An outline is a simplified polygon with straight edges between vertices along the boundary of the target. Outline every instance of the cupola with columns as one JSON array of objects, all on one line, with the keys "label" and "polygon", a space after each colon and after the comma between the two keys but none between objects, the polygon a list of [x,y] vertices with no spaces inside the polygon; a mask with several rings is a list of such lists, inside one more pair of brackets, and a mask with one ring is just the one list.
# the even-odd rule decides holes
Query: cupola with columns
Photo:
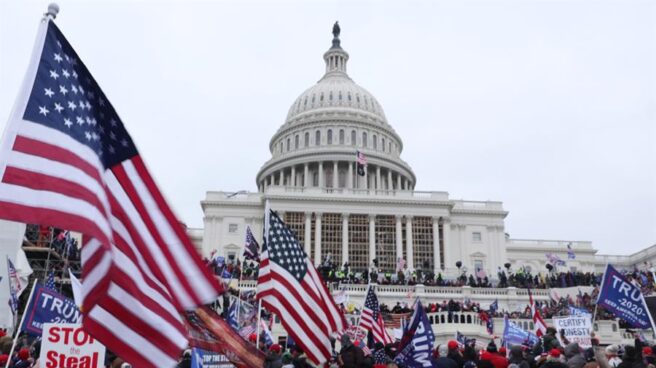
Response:
[{"label": "cupola with columns", "polygon": [[[339,24],[334,24],[332,46],[323,56],[326,65],[325,74],[318,82],[300,95],[291,106],[285,122],[274,135],[270,142],[271,159],[265,163],[259,171],[256,179],[259,191],[264,191],[268,186],[315,187],[337,189],[392,191],[414,189],[416,178],[410,166],[400,158],[403,147],[400,137],[388,123],[381,106],[371,93],[355,83],[347,74],[349,55],[341,46]],[[367,160],[365,176],[358,176],[356,166],[356,151],[362,152]]]}]

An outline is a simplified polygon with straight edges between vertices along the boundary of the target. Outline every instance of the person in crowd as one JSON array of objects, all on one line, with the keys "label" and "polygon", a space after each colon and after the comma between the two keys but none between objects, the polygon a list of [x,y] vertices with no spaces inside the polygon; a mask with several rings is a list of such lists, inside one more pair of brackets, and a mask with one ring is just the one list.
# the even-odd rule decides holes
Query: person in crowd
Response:
[{"label": "person in crowd", "polygon": [[9,355],[7,354],[3,354],[1,355],[0,356],[0,367],[2,367],[6,366],[6,365],[9,360]]},{"label": "person in crowd", "polygon": [[269,348],[269,350],[265,358],[264,368],[282,368],[283,364],[281,354],[281,346],[278,344],[272,344]]},{"label": "person in crowd", "polygon": [[568,366],[563,362],[564,358],[562,355],[560,350],[556,348],[552,348],[544,357],[541,366],[539,362],[538,366],[542,368],[568,368]]},{"label": "person in crowd", "polygon": [[305,353],[302,348],[298,347],[299,346],[294,346],[291,350],[292,359],[292,363],[294,368],[313,368],[313,367],[308,361],[307,355]]},{"label": "person in crowd", "polygon": [[519,345],[512,345],[510,349],[510,355],[508,361],[509,365],[514,364],[519,368],[530,368],[529,364],[524,355],[523,348]]},{"label": "person in crowd", "polygon": [[585,357],[582,353],[579,344],[576,342],[574,342],[569,344],[565,347],[564,352],[566,360],[566,363],[569,368],[582,368],[586,363]]},{"label": "person in crowd", "polygon": [[292,368],[294,367],[293,362],[293,358],[291,353],[290,352],[286,352],[282,354],[281,359],[283,366],[282,364],[282,368]]},{"label": "person in crowd", "polygon": [[448,352],[447,357],[455,361],[458,366],[458,368],[463,368],[464,362],[463,356],[461,355],[459,349],[458,344],[455,340],[450,340],[447,344]]},{"label": "person in crowd", "polygon": [[476,352],[476,350],[471,346],[465,346],[463,353],[463,368],[478,368],[478,358]]},{"label": "person in crowd", "polygon": [[[642,361],[641,346],[636,347],[628,345],[624,347],[624,353],[622,356],[622,362],[616,368],[646,368],[645,364]],[[637,339],[636,342],[640,342]]]},{"label": "person in crowd", "polygon": [[31,356],[30,351],[27,347],[24,347],[19,350],[17,354],[17,359],[12,367],[17,368],[29,368],[33,366],[34,361]]},{"label": "person in crowd", "polygon": [[546,334],[540,339],[540,343],[536,344],[533,348],[533,355],[538,356],[544,353],[549,353],[553,349],[562,349],[556,336],[557,330],[549,325],[546,330]]},{"label": "person in crowd", "polygon": [[186,349],[183,353],[180,361],[178,364],[177,368],[191,368],[191,362],[192,358],[190,349]]},{"label": "person in crowd", "polygon": [[496,344],[492,340],[488,345],[485,353],[481,355],[481,360],[486,360],[490,361],[495,368],[508,368],[508,361],[505,357],[498,354],[498,350]]},{"label": "person in crowd", "polygon": [[340,339],[341,347],[340,352],[338,356],[338,361],[341,367],[348,368],[362,368],[365,364],[365,357],[363,351],[358,347],[354,345],[350,338],[347,334],[343,334]]},{"label": "person in crowd", "polygon": [[452,359],[448,357],[449,350],[448,345],[442,344],[438,346],[438,356],[435,360],[434,367],[439,368],[458,368],[458,364]]},{"label": "person in crowd", "polygon": [[617,368],[618,366],[622,361],[622,360],[619,356],[619,346],[617,345],[608,345],[605,349],[605,356],[607,360],[609,365],[613,368]]}]

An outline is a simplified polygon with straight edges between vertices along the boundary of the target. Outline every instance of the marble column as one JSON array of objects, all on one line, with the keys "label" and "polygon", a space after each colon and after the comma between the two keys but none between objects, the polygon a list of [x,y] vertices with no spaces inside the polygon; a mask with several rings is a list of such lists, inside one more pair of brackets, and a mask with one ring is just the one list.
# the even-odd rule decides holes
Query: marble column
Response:
[{"label": "marble column", "polygon": [[408,268],[412,270],[414,269],[414,264],[413,243],[412,224],[413,216],[406,216],[406,236],[407,256],[406,254]]},{"label": "marble column", "polygon": [[318,213],[315,213],[316,218],[315,221],[315,254],[314,261],[315,265],[319,265],[320,264],[322,260],[321,249],[321,229],[322,213],[316,212]]},{"label": "marble column", "polygon": [[456,267],[454,265],[456,261],[453,257],[451,253],[451,245],[450,247],[451,239],[451,223],[449,218],[442,218],[443,234],[444,253],[444,257],[445,269],[452,267]]},{"label": "marble column", "polygon": [[296,167],[294,166],[292,166],[291,171],[291,175],[290,186],[296,186]]},{"label": "marble column", "polygon": [[393,185],[392,174],[391,170],[388,170],[387,173],[387,190],[391,191],[393,189]]},{"label": "marble column", "polygon": [[402,236],[402,220],[403,216],[399,215],[395,215],[396,221],[396,243],[395,241],[396,249],[396,253],[395,266],[398,261],[398,259],[403,257],[403,250],[402,246],[403,241]]},{"label": "marble column", "polygon": [[280,186],[284,186],[284,169],[281,169],[279,173],[279,184]]},{"label": "marble column", "polygon": [[396,188],[397,190],[401,190],[402,189],[401,186],[402,179],[400,173],[397,173],[397,183]]},{"label": "marble column", "polygon": [[440,251],[439,232],[439,217],[432,217],[433,243],[433,253],[434,251],[433,264],[434,262],[433,269],[434,273],[437,274],[440,269],[441,261]]},{"label": "marble column", "polygon": [[376,216],[370,213],[369,218],[369,266],[370,268],[374,258],[376,258],[376,243],[375,224],[375,220]]},{"label": "marble column", "polygon": [[339,184],[338,177],[338,162],[336,161],[334,161],[333,166],[333,170],[332,187],[334,188],[338,188],[338,182]]},{"label": "marble column", "polygon": [[348,165],[348,172],[346,180],[346,186],[348,189],[352,189],[353,187],[353,166],[354,164],[349,162]]},{"label": "marble column", "polygon": [[323,162],[319,162],[318,167],[318,173],[319,185],[317,185],[321,188],[324,188],[325,186],[324,177]]},{"label": "marble column", "polygon": [[375,189],[380,190],[382,189],[381,176],[381,170],[380,166],[377,166],[376,169],[376,178]]},{"label": "marble column", "polygon": [[309,258],[311,255],[311,221],[312,213],[310,212],[305,212],[305,218],[304,239],[304,248],[305,252]]},{"label": "marble column", "polygon": [[349,214],[347,213],[343,213],[342,216],[342,261],[342,265],[346,262],[348,262],[348,246],[349,242],[348,239],[349,233],[348,229],[349,219]]},{"label": "marble column", "polygon": [[364,167],[364,171],[365,175],[362,178],[363,183],[364,181],[363,189],[368,189],[369,187],[368,183],[369,177],[369,172],[368,165],[365,165]]},{"label": "marble column", "polygon": [[306,162],[304,165],[303,183],[303,187],[307,188],[309,185],[309,166]]}]

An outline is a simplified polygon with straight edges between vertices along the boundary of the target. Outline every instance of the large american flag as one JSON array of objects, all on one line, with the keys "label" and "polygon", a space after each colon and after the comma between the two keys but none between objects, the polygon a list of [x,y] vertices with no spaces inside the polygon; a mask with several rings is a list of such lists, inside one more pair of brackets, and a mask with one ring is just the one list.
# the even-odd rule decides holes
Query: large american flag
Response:
[{"label": "large american flag", "polygon": [[338,309],[316,270],[288,226],[272,211],[267,211],[265,218],[265,229],[266,239],[260,259],[257,293],[264,307],[280,316],[282,324],[288,333],[307,354],[310,359],[317,364],[327,361],[331,356],[330,335],[336,332],[344,330],[347,326],[344,316]]},{"label": "large american flag", "polygon": [[187,344],[184,325],[179,311],[214,301],[222,287],[202,263],[182,227],[162,196],[114,108],[71,46],[51,19],[42,20],[30,65],[0,146],[0,218],[29,223],[47,224],[83,233],[85,241],[82,249],[84,326],[94,337],[135,367],[172,367]]},{"label": "large american flag", "polygon": [[380,342],[386,345],[394,342],[388,333],[387,333],[377,297],[375,294],[373,286],[369,285],[359,323],[360,327],[366,330],[371,331],[375,342]]}]

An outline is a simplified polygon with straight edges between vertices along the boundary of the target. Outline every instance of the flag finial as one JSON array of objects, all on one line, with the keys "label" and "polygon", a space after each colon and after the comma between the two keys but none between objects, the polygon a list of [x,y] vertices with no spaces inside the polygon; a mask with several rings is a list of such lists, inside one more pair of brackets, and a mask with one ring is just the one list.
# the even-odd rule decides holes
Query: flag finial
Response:
[{"label": "flag finial", "polygon": [[50,3],[48,6],[47,12],[43,16],[50,17],[53,19],[55,19],[58,14],[60,9],[58,4],[56,3]]}]

